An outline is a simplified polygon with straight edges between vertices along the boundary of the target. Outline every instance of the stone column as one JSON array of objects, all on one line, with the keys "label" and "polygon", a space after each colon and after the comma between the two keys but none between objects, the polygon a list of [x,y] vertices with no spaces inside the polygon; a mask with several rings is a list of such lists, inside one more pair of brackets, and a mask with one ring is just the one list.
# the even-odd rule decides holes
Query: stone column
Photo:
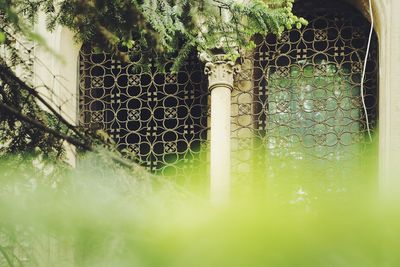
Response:
[{"label": "stone column", "polygon": [[233,89],[233,82],[234,66],[233,62],[225,60],[223,55],[215,55],[212,61],[208,61],[205,66],[205,73],[209,78],[209,88],[211,95],[211,121],[210,168],[210,197],[212,202],[216,204],[221,204],[225,202],[229,199],[230,185],[231,185],[230,176],[230,167],[231,123],[231,93]]},{"label": "stone column", "polygon": [[379,89],[379,150],[380,172],[380,184],[381,194],[384,199],[398,201],[400,194],[400,98],[400,52],[398,48],[400,41],[400,16],[397,15],[400,8],[400,1],[396,0],[378,0],[373,2],[376,21],[376,27],[379,37],[379,58],[380,62],[379,71],[380,80]]}]

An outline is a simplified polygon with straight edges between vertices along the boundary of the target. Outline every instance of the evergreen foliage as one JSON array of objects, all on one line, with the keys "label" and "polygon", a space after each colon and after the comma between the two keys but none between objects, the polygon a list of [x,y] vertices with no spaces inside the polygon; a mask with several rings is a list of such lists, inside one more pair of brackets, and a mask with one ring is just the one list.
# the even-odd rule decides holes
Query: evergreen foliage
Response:
[{"label": "evergreen foliage", "polygon": [[[30,85],[31,71],[32,64],[25,61],[26,57],[22,48],[23,44],[22,39],[26,38],[33,39],[34,35],[31,30],[24,21],[19,22],[18,15],[10,10],[8,5],[0,1],[1,12],[0,23],[1,28],[0,33],[0,38],[2,51],[0,57],[0,158],[6,155],[11,154],[27,153],[31,155],[39,155],[44,156],[43,159],[52,160],[63,157],[64,153],[62,139],[56,137],[54,133],[61,134],[63,126],[54,115],[53,117],[49,112],[45,112],[39,105],[37,100],[38,94]],[[20,74],[19,77],[14,73],[17,68]],[[44,131],[44,128],[50,129],[54,132]]]},{"label": "evergreen foliage", "polygon": [[[249,1],[221,0],[52,0],[0,0],[0,42],[5,52],[1,55],[0,118],[0,154],[19,151],[30,152],[38,150],[45,155],[59,156],[61,144],[64,140],[82,149],[91,149],[91,139],[85,137],[84,131],[68,123],[54,110],[43,111],[37,102],[39,95],[31,85],[29,80],[21,80],[13,71],[17,66],[30,70],[21,56],[19,39],[34,40],[36,44],[46,47],[46,42],[34,32],[34,25],[39,16],[46,16],[48,30],[52,30],[61,25],[74,31],[77,42],[91,43],[103,50],[116,51],[121,44],[129,48],[138,45],[147,50],[152,49],[157,53],[159,64],[167,59],[174,58],[173,70],[177,70],[191,51],[195,49],[208,57],[212,56],[211,52],[215,47],[225,51],[227,59],[235,60],[241,52],[255,47],[252,38],[255,34],[273,33],[278,34],[293,26],[300,27],[307,22],[291,13],[293,0],[253,0]],[[129,61],[128,55],[120,52],[119,56],[124,60]],[[46,107],[50,106],[43,99],[38,99]],[[142,63],[144,68],[149,64],[145,59]]]},{"label": "evergreen foliage", "polygon": [[[229,57],[235,58],[238,54],[238,50],[252,48],[254,45],[250,38],[258,33],[264,34],[269,33],[279,34],[293,26],[300,27],[307,22],[291,13],[294,0],[253,0],[249,1],[223,0],[83,0],[65,0],[61,1],[47,0],[29,0],[9,1],[1,0],[8,3],[8,11],[14,11],[13,14],[23,14],[30,23],[34,22],[40,12],[46,15],[48,30],[54,30],[57,25],[63,25],[73,30],[78,40],[83,43],[92,42],[104,48],[115,48],[122,43],[129,47],[139,42],[142,47],[155,49],[162,57],[177,57],[176,68],[184,60],[190,51],[195,48],[200,52],[206,52],[217,47],[224,49]],[[21,21],[20,16],[8,16],[11,21],[26,33],[30,33]]]}]

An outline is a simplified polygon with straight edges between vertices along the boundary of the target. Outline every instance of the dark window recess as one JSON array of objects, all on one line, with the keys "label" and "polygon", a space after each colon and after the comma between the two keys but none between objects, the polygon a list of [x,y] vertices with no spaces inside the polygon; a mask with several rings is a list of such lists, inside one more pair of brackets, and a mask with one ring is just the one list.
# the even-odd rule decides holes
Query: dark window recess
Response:
[{"label": "dark window recess", "polygon": [[207,79],[203,73],[203,68],[197,58],[196,54],[192,54],[186,63],[178,73],[174,74],[168,71],[172,66],[172,62],[165,63],[165,72],[160,72],[153,63],[147,71],[138,68],[138,64],[144,56],[149,58],[155,54],[141,51],[138,46],[128,52],[132,61],[128,63],[121,62],[115,54],[98,52],[89,45],[85,45],[81,50],[80,57],[80,111],[81,125],[89,129],[106,131],[116,143],[119,149],[129,157],[133,158],[151,171],[165,175],[174,175],[181,169],[188,169],[201,158],[200,154],[202,145],[207,139],[207,116],[208,102]]}]

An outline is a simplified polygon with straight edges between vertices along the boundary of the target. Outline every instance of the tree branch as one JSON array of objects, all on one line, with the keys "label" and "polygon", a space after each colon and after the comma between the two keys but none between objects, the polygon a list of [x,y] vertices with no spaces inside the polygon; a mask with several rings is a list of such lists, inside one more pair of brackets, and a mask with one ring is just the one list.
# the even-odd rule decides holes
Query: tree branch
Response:
[{"label": "tree branch", "polygon": [[6,83],[10,84],[10,80],[18,85],[36,98],[49,109],[50,112],[61,122],[68,128],[85,141],[91,141],[79,131],[76,126],[75,126],[70,123],[51,106],[37,91],[33,89],[24,82],[19,78],[11,71],[9,67],[2,64],[0,64],[0,77],[4,80],[9,82]]},{"label": "tree branch", "polygon": [[55,136],[61,139],[66,141],[71,144],[75,146],[80,147],[86,150],[91,151],[93,150],[92,146],[89,145],[85,143],[83,143],[76,139],[72,137],[59,132],[53,129],[52,129],[45,125],[23,114],[14,108],[9,106],[9,105],[0,102],[0,109],[3,109],[11,113],[21,121],[29,124],[37,128]]}]

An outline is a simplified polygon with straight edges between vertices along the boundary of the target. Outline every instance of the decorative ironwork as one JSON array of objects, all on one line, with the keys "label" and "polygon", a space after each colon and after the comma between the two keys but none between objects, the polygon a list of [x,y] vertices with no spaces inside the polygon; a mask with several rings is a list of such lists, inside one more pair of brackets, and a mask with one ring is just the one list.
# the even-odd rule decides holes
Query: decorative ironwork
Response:
[{"label": "decorative ironwork", "polygon": [[128,63],[121,62],[115,54],[97,52],[89,45],[85,45],[82,49],[80,55],[80,111],[81,123],[84,127],[96,130],[105,130],[112,138],[120,150],[133,157],[150,171],[165,175],[174,175],[189,167],[193,162],[201,160],[200,151],[202,144],[207,138],[207,121],[208,101],[207,78],[203,73],[203,68],[194,53],[177,74],[169,72],[173,62],[169,62],[164,65],[165,71],[161,72],[153,63],[147,72],[137,66],[144,56],[148,58],[154,57],[150,51],[141,51],[139,46],[127,51],[132,61]]},{"label": "decorative ironwork", "polygon": [[[254,111],[255,127],[258,131],[257,135],[261,137],[271,153],[280,148],[299,147],[311,155],[320,158],[341,158],[342,148],[369,142],[365,138],[367,129],[366,125],[368,116],[371,130],[376,125],[377,93],[377,37],[373,35],[371,52],[368,58],[366,78],[363,93],[368,114],[364,114],[361,93],[361,77],[368,39],[369,23],[357,11],[345,4],[316,1],[299,1],[294,8],[295,13],[309,20],[309,25],[300,29],[294,29],[285,33],[280,37],[269,35],[265,38],[256,38],[257,46],[254,56]],[[274,56],[265,57],[266,54]]]},{"label": "decorative ironwork", "polygon": [[[356,9],[340,1],[332,1],[309,0],[295,2],[294,13],[309,20],[308,26],[284,32],[281,36],[259,36],[255,38],[256,48],[253,54],[244,58],[242,72],[235,77],[235,87],[232,96],[233,107],[232,120],[234,145],[233,173],[261,169],[267,172],[270,178],[275,176],[276,170],[269,169],[275,159],[281,162],[276,163],[283,169],[288,168],[283,159],[301,160],[304,165],[304,159],[310,159],[314,167],[319,164],[325,165],[321,170],[325,177],[329,168],[324,162],[335,161],[362,154],[366,145],[370,143],[367,133],[366,116],[368,116],[370,127],[374,132],[377,118],[378,59],[377,54],[377,36],[373,35],[371,48],[367,63],[366,78],[363,91],[367,113],[364,113],[361,95],[361,80],[370,24]],[[251,105],[251,116],[246,112]],[[340,171],[336,170],[333,174],[339,176]],[[251,147],[253,155],[247,154]],[[241,177],[249,177],[244,175],[237,175]],[[253,142],[248,142],[249,137]]]},{"label": "decorative ironwork", "polygon": [[[367,112],[364,113],[361,95],[361,80],[370,24],[355,9],[339,1],[308,0],[295,2],[294,13],[309,20],[309,26],[284,32],[281,36],[256,37],[256,49],[252,55],[243,57],[241,71],[235,74],[235,87],[232,93],[232,131],[234,155],[233,162],[234,172],[250,172],[260,166],[264,169],[273,158],[339,160],[355,154],[361,154],[366,144],[370,143],[367,137],[367,117],[371,130],[375,128],[377,116],[377,72],[378,67],[376,34],[372,39],[372,47],[368,57],[366,77],[363,90]],[[120,62],[114,54],[96,53],[86,46],[81,51],[80,79],[81,101],[81,123],[88,128],[106,130],[121,149],[135,155],[137,160],[152,171],[166,174],[170,168],[176,174],[177,163],[184,162],[183,166],[190,166],[199,156],[200,146],[207,138],[207,121],[209,114],[207,82],[201,65],[195,56],[176,74],[168,72],[171,62],[165,65],[166,72],[160,72],[153,64],[150,71],[139,70],[136,63],[144,56],[149,57],[149,53],[136,47],[130,51],[132,62],[128,64]],[[324,165],[324,172],[330,168]]]}]

